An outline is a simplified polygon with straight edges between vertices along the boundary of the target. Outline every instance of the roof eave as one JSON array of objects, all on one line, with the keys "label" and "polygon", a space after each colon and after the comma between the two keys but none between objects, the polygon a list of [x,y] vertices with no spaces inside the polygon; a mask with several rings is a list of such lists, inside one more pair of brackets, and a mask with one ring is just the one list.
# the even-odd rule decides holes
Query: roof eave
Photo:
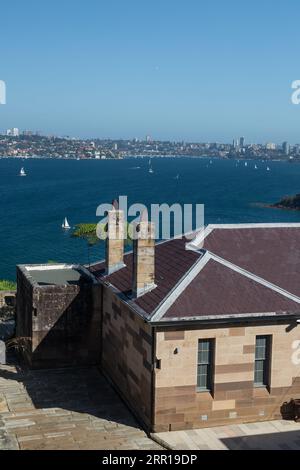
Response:
[{"label": "roof eave", "polygon": [[295,322],[300,319],[300,310],[296,313],[288,313],[290,312],[280,313],[275,312],[259,313],[236,314],[230,315],[215,315],[203,316],[187,317],[167,318],[163,318],[158,321],[150,321],[152,326],[174,326],[178,327],[180,326],[199,325],[200,328],[206,326],[242,323],[261,323],[266,321],[271,323],[280,321],[289,322]]}]

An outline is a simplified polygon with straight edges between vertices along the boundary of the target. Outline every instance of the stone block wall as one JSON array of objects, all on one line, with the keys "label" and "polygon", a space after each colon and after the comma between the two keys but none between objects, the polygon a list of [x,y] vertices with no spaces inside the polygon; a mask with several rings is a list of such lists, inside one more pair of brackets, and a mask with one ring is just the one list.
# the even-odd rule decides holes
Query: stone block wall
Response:
[{"label": "stone block wall", "polygon": [[59,286],[55,285],[43,286],[32,285],[20,269],[18,271],[18,280],[16,334],[18,338],[26,338],[26,348],[25,355],[31,367],[37,368],[50,367],[59,367],[100,363],[101,314],[101,286],[91,283],[82,283],[78,285],[65,285]]},{"label": "stone block wall", "polygon": [[[277,419],[289,415],[289,404],[292,398],[300,398],[300,354],[295,349],[296,344],[300,339],[300,326],[292,325],[284,324],[206,329],[175,330],[159,329],[156,335],[156,357],[161,360],[161,370],[155,370],[155,411],[154,428],[157,432],[171,430],[206,427],[244,422]],[[203,338],[215,339],[215,357],[214,384],[212,393],[197,391],[197,360],[198,340]],[[254,387],[255,340],[256,335],[272,335],[271,374],[269,389]],[[174,354],[176,347],[178,353]]]},{"label": "stone block wall", "polygon": [[152,340],[151,327],[140,317],[131,311],[113,292],[104,287],[103,309],[102,340],[102,369],[114,384],[116,388],[134,413],[147,428],[151,428],[152,418]]},{"label": "stone block wall", "polygon": [[23,274],[19,268],[17,268],[17,280],[16,309],[16,336],[19,340],[19,346],[21,347],[21,351],[26,361],[30,362],[32,350],[32,316],[33,294],[33,287],[27,278]]}]

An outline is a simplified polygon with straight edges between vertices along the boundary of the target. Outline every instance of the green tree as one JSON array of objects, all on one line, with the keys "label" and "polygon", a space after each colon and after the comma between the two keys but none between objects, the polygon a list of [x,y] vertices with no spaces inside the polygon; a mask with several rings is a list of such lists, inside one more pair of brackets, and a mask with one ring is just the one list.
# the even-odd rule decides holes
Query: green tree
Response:
[{"label": "green tree", "polygon": [[[107,224],[87,223],[81,223],[76,225],[72,234],[72,237],[83,239],[87,242],[88,254],[88,262],[90,266],[90,248],[95,245],[104,241],[105,241],[105,233],[107,228]],[[125,245],[128,245],[132,243],[132,238],[130,235],[130,225],[126,222],[126,234]],[[101,237],[98,237],[97,232],[98,227],[98,233]]]}]

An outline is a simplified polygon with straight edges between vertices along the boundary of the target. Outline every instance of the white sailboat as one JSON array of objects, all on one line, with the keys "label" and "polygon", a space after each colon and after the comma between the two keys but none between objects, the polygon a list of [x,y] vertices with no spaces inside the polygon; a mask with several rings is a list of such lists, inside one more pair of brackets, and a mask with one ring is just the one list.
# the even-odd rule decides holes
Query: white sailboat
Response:
[{"label": "white sailboat", "polygon": [[65,229],[69,229],[71,228],[66,217],[65,218],[62,224],[62,228]]},{"label": "white sailboat", "polygon": [[153,171],[151,164],[151,159],[149,159],[149,173],[154,173],[154,169]]},{"label": "white sailboat", "polygon": [[245,167],[247,167],[247,162],[245,162]]},{"label": "white sailboat", "polygon": [[270,171],[270,169],[267,165],[267,171]]},{"label": "white sailboat", "polygon": [[255,165],[254,169],[257,170],[258,168],[256,164]]},{"label": "white sailboat", "polygon": [[22,167],[20,171],[19,176],[26,176],[26,173],[23,167]]}]

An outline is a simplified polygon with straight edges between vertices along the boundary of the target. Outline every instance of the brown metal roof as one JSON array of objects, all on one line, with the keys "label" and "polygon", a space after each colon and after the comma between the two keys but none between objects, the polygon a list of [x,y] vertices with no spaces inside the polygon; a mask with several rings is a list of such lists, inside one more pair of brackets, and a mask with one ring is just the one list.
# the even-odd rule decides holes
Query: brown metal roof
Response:
[{"label": "brown metal roof", "polygon": [[231,262],[296,295],[300,297],[300,228],[294,227],[284,227],[266,228],[252,228],[214,229],[206,238],[204,244],[204,248]]},{"label": "brown metal roof", "polygon": [[[147,314],[151,314],[158,306],[199,258],[199,254],[191,251],[185,250],[185,245],[187,241],[184,237],[183,239],[176,239],[156,245],[155,254],[155,282],[157,286],[155,289],[145,294],[141,297],[135,300],[136,305],[143,309]],[[105,281],[110,283],[121,292],[129,298],[131,297],[132,279],[132,252],[124,256],[125,267],[114,273],[105,277]],[[105,264],[101,263],[91,267],[90,270],[98,279],[103,279]]]},{"label": "brown metal roof", "polygon": [[293,313],[300,312],[300,305],[267,287],[256,282],[211,259],[171,306],[163,317],[163,320],[173,318],[202,316],[221,315],[228,315],[254,313],[269,313],[273,312],[280,313],[286,312]]},{"label": "brown metal roof", "polygon": [[[198,274],[191,278],[187,287],[178,293],[178,296],[159,319],[185,318],[199,316],[245,314],[282,312],[295,313],[300,312],[300,305],[292,299],[273,290],[271,286],[263,285],[247,277],[241,272],[237,272],[221,264],[216,260],[211,259]],[[266,227],[215,228],[207,236],[204,243],[204,249],[265,280],[295,295],[300,297],[300,227]],[[158,287],[133,302],[145,312],[145,317],[150,318],[166,300],[170,294],[200,258],[203,254],[185,249],[187,240],[184,238],[172,240],[156,245],[155,260],[155,282]],[[106,277],[103,262],[89,268],[97,278],[108,282],[130,299],[132,278],[132,254],[125,254],[124,261],[127,266]]]}]

